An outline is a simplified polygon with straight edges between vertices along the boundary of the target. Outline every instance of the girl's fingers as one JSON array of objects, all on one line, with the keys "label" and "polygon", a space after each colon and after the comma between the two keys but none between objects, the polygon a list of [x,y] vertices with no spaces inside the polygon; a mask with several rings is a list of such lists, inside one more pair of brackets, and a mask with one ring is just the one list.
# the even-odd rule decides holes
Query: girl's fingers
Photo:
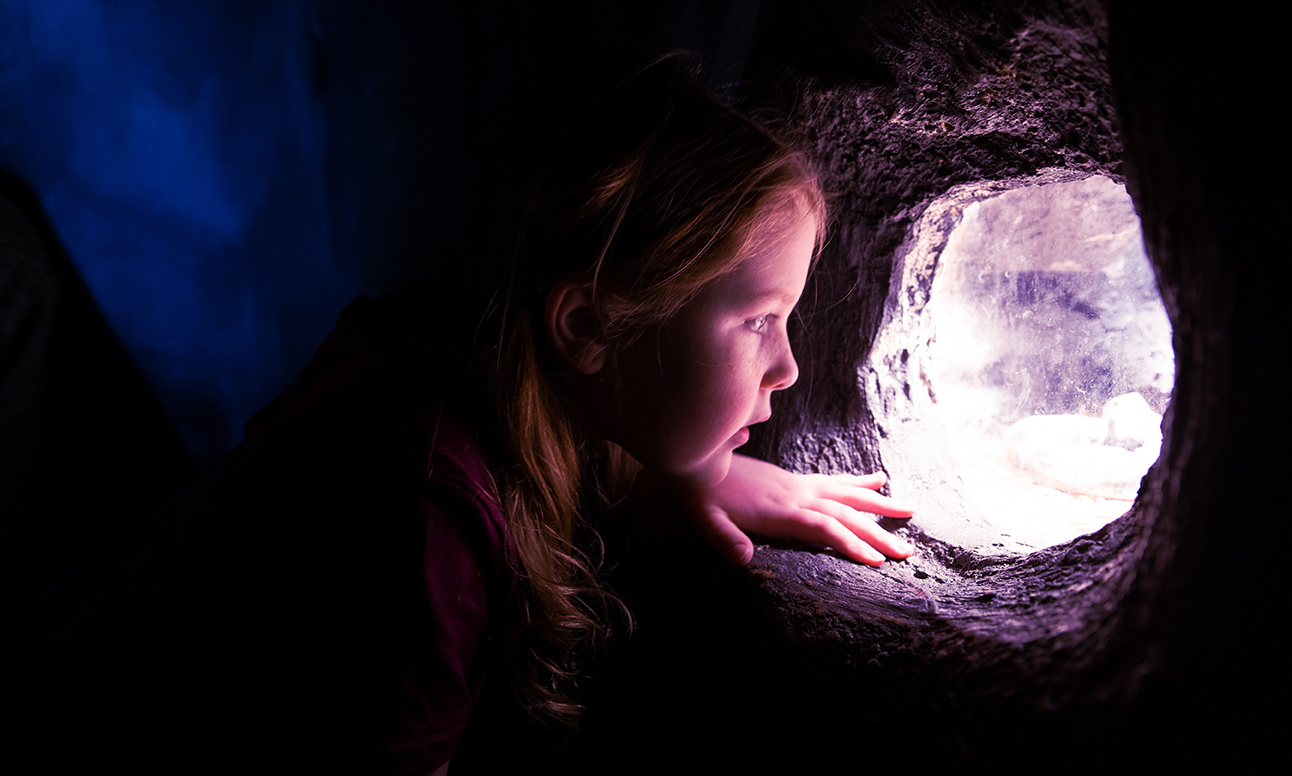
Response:
[{"label": "girl's fingers", "polygon": [[740,528],[772,537],[787,538],[827,545],[854,560],[874,566],[880,566],[886,557],[905,558],[915,550],[911,545],[880,527],[868,513],[896,517],[910,517],[914,511],[911,505],[876,492],[888,479],[882,471],[866,475],[792,474],[766,464],[757,464],[771,472],[766,479],[746,477],[743,487],[723,495],[727,500],[722,508],[713,503],[705,508],[702,530],[707,540],[734,564],[743,565],[752,557],[752,544]]},{"label": "girl's fingers", "polygon": [[836,481],[824,486],[820,495],[824,499],[836,501],[860,511],[891,517],[910,517],[914,512],[913,506],[907,502],[877,493],[871,488],[853,486]]},{"label": "girl's fingers", "polygon": [[793,531],[779,531],[784,536],[829,546],[855,560],[873,566],[880,566],[886,558],[882,553],[860,538],[840,521],[820,512],[803,510],[792,520]]},{"label": "girl's fingers", "polygon": [[841,483],[857,487],[865,488],[873,490],[883,486],[887,481],[887,475],[882,471],[861,475],[845,473],[829,475],[829,479]]},{"label": "girl's fingers", "polygon": [[874,521],[864,514],[853,513],[836,518],[840,523],[861,540],[892,558],[907,558],[914,552],[914,547],[898,537],[882,528]]},{"label": "girl's fingers", "polygon": [[[871,535],[824,512],[803,508],[785,520],[768,523],[754,530],[774,537],[795,539],[829,546],[854,560],[873,566],[880,566],[885,560],[884,550],[892,557],[905,557],[910,554],[908,546],[871,522],[874,531]],[[870,522],[862,517],[862,522]],[[844,509],[842,505],[835,506]]]},{"label": "girl's fingers", "polygon": [[700,525],[700,532],[709,543],[729,562],[737,566],[744,566],[752,559],[753,549],[752,542],[748,537],[730,518],[724,510],[716,506],[710,506],[705,509],[704,517]]},{"label": "girl's fingers", "polygon": [[814,504],[813,508],[829,518],[836,521],[861,541],[890,557],[897,558],[905,558],[913,553],[914,547],[881,527],[868,515],[860,512],[840,502],[824,499]]}]

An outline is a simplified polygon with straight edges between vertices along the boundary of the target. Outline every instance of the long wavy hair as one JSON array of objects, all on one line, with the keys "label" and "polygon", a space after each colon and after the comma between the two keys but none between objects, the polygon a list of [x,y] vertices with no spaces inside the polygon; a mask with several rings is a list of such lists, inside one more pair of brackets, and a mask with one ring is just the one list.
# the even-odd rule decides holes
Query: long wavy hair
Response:
[{"label": "long wavy hair", "polygon": [[805,212],[818,221],[818,241],[825,222],[825,204],[812,165],[799,149],[707,92],[688,56],[675,54],[656,59],[596,92],[591,104],[576,110],[558,100],[548,104],[547,118],[526,123],[508,155],[495,161],[504,172],[477,234],[475,264],[487,301],[473,356],[473,384],[478,386],[478,412],[498,459],[494,476],[515,543],[522,631],[527,643],[515,676],[522,700],[539,718],[574,725],[580,709],[569,697],[581,658],[603,642],[623,605],[597,581],[602,549],[589,516],[625,495],[640,467],[626,452],[609,442],[581,438],[559,387],[565,368],[549,349],[543,321],[546,296],[559,280],[572,277],[593,279],[595,325],[610,356],[649,328],[667,321],[712,281],[733,269],[763,235]]}]

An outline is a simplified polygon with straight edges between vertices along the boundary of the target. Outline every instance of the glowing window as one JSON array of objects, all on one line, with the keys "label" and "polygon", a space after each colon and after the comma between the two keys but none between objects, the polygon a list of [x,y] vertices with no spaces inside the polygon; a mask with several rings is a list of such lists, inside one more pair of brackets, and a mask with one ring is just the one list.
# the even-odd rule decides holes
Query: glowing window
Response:
[{"label": "glowing window", "polygon": [[919,341],[903,347],[913,351],[927,399],[916,414],[934,414],[955,472],[949,480],[978,521],[1032,546],[1044,546],[1097,529],[1129,509],[1145,472],[1160,455],[1162,417],[1173,386],[1174,363],[1170,329],[1130,198],[1123,187],[1101,176],[1077,181],[1025,187],[968,203],[937,258],[927,301],[919,312]]}]

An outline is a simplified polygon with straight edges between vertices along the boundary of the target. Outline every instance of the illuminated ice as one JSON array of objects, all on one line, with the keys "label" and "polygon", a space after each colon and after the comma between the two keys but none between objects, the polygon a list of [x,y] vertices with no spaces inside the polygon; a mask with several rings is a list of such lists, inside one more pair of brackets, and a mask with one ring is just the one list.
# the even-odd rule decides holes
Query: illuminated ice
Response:
[{"label": "illuminated ice", "polygon": [[1103,417],[1095,418],[1078,415],[1031,415],[1013,424],[1006,433],[1005,446],[1009,465],[1018,473],[1034,481],[1069,493],[1127,500],[1134,499],[1141,478],[1157,457],[1161,442],[1161,416],[1153,412],[1140,394],[1131,392],[1106,403]]},{"label": "illuminated ice", "polygon": [[[1141,478],[1160,453],[1162,416],[1173,385],[1174,367],[1170,327],[1142,241],[1138,220],[1125,188],[1104,177],[1018,189],[968,205],[940,257],[927,308],[933,325],[927,363],[930,391],[956,457],[963,463],[973,497],[989,520],[1009,508],[991,495],[1027,483],[1088,500],[1129,502],[1135,496]],[[1116,505],[1100,505],[1102,515],[1118,514]]]}]

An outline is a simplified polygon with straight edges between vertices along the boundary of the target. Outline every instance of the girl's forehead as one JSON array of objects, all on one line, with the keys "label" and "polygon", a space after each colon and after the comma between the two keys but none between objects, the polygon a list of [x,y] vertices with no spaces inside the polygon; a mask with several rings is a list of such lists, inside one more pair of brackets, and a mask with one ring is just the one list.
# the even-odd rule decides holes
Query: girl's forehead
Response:
[{"label": "girl's forehead", "polygon": [[817,237],[824,227],[820,216],[795,199],[766,209],[756,220],[749,233],[743,253],[747,257],[786,242],[801,238],[805,231],[811,235],[814,246]]},{"label": "girl's forehead", "polygon": [[818,219],[813,215],[800,212],[797,218],[762,228],[763,234],[752,240],[731,272],[721,278],[727,291],[753,297],[790,297],[797,299],[802,290],[816,245]]}]

